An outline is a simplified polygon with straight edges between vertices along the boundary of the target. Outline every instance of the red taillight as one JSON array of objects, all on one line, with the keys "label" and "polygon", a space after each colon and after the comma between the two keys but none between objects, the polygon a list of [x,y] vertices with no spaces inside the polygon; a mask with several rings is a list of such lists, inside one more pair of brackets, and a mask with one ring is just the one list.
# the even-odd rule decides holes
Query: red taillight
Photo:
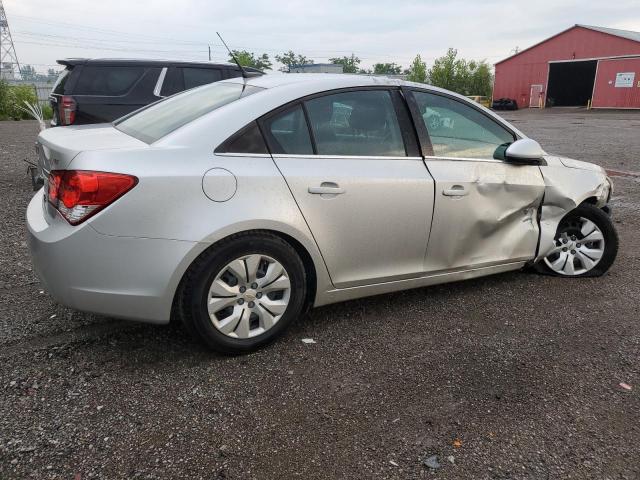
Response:
[{"label": "red taillight", "polygon": [[112,203],[127,192],[137,184],[138,179],[132,175],[104,172],[74,170],[66,171],[52,171],[48,178],[48,200],[63,216],[70,224],[77,225],[107,206]]},{"label": "red taillight", "polygon": [[59,119],[61,125],[70,125],[74,123],[76,114],[76,103],[73,97],[65,95],[60,98],[59,103]]}]

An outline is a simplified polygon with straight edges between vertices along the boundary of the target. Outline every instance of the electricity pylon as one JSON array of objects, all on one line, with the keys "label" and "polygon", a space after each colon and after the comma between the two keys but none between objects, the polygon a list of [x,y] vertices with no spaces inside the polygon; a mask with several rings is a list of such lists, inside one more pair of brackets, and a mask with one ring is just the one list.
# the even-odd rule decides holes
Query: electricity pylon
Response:
[{"label": "electricity pylon", "polygon": [[0,0],[0,79],[16,79],[21,78],[20,70],[20,66],[10,31],[8,22],[3,5],[2,0]]}]

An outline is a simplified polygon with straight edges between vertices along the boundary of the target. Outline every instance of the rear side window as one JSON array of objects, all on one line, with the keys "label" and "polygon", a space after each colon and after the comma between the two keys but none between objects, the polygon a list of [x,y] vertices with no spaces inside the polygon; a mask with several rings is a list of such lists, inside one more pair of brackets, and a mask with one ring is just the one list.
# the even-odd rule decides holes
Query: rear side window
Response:
[{"label": "rear side window", "polygon": [[268,135],[270,135],[273,146],[273,153],[278,154],[289,154],[312,155],[313,149],[306,120],[301,105],[296,106],[277,115],[271,118],[266,122]]},{"label": "rear side window", "polygon": [[81,95],[112,96],[118,96],[126,94],[142,76],[145,71],[144,67],[128,66],[99,66],[85,65],[82,69],[79,79],[74,90],[74,94]]},{"label": "rear side window", "polygon": [[254,121],[229,138],[215,150],[215,153],[230,153],[267,154],[268,151],[263,137],[256,122]]},{"label": "rear side window", "polygon": [[57,94],[64,94],[65,85],[70,75],[70,73],[73,67],[67,67],[60,73],[52,89],[52,93]]},{"label": "rear side window", "polygon": [[186,67],[183,68],[184,88],[188,89],[222,80],[222,73],[219,69],[207,68],[196,68]]},{"label": "rear side window", "polygon": [[215,82],[222,80],[222,70],[214,68],[180,67],[170,67],[165,77],[161,91],[161,96],[170,96],[178,92],[199,86]]},{"label": "rear side window", "polygon": [[241,98],[263,90],[262,88],[236,83],[219,82],[213,84],[186,91],[166,99],[159,101],[120,119],[115,122],[116,128],[129,135],[151,144],[173,131],[202,116],[225,105]]},{"label": "rear side window", "polygon": [[364,156],[406,156],[404,143],[395,109],[389,91],[383,90],[371,90],[369,91],[352,91],[323,96],[306,102],[309,119],[319,155]]}]

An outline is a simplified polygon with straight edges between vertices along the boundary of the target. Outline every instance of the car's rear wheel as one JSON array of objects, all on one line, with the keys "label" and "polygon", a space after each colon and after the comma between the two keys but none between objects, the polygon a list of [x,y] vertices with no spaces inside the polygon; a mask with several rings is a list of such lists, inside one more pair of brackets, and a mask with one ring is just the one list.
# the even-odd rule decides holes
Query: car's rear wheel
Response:
[{"label": "car's rear wheel", "polygon": [[590,204],[583,204],[565,216],[560,223],[557,230],[554,247],[545,258],[537,264],[537,269],[543,272],[566,277],[588,277],[599,276],[605,273],[613,263],[616,257],[618,248],[618,238],[617,233],[608,215],[600,209]]},{"label": "car's rear wheel", "polygon": [[276,339],[303,310],[306,293],[306,277],[303,263],[294,249],[279,237],[266,233],[235,235],[217,245],[196,261],[187,274],[179,299],[178,309],[182,320],[186,327],[209,347],[222,353],[235,354],[252,351]]}]

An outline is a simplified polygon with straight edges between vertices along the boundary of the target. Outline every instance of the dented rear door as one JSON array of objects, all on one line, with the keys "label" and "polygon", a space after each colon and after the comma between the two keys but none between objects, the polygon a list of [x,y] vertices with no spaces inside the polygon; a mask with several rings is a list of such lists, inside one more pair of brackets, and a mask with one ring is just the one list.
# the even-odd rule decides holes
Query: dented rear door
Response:
[{"label": "dented rear door", "polygon": [[492,157],[498,145],[516,140],[515,134],[479,109],[462,100],[434,92],[414,91],[412,101],[416,126],[426,147],[425,163],[435,182],[434,214],[425,260],[425,271],[432,272],[461,270],[534,259],[539,236],[537,213],[545,188],[543,177],[538,166],[510,164]]}]

